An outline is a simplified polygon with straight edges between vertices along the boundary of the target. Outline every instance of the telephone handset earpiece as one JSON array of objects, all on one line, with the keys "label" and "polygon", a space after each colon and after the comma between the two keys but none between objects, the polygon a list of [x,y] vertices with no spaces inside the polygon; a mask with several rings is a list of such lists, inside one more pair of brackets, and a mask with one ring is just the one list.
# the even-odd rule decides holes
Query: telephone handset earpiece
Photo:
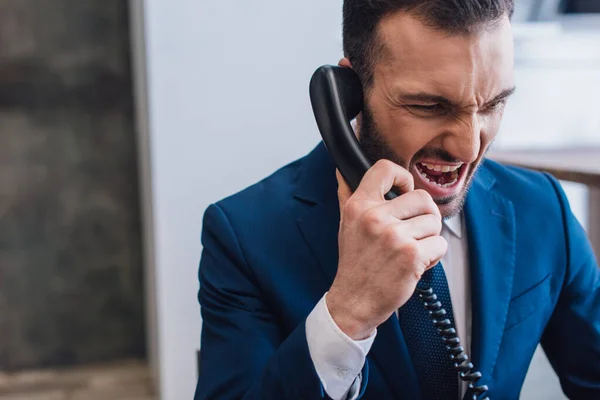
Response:
[{"label": "telephone handset earpiece", "polygon": [[[363,176],[372,165],[364,153],[355,135],[350,123],[360,112],[363,107],[363,91],[360,79],[353,69],[326,65],[317,69],[311,78],[310,87],[310,97],[316,121],[323,140],[338,169],[352,190],[356,190]],[[416,290],[426,309],[430,318],[440,333],[441,339],[445,344],[456,371],[461,379],[469,383],[467,392],[464,399],[480,400],[489,400],[485,395],[488,390],[487,385],[475,386],[476,382],[481,378],[481,373],[473,370],[473,366],[460,343],[455,329],[449,319],[444,318],[446,312],[431,288],[418,286]],[[389,201],[399,195],[391,190],[385,197]]]},{"label": "telephone handset earpiece", "polygon": [[[313,110],[318,127],[327,148],[340,172],[352,190],[356,190],[362,178],[371,165],[370,161],[364,153],[355,135],[350,123],[360,112],[363,106],[363,91],[361,82],[358,76],[352,69],[326,65],[321,67],[313,74],[310,84],[310,96]],[[389,201],[398,195],[391,190],[386,196]]]}]

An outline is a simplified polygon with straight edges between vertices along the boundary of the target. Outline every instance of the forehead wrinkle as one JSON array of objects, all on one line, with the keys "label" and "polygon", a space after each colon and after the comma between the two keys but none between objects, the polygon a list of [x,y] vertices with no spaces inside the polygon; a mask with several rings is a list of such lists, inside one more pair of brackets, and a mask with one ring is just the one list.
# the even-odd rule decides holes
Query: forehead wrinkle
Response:
[{"label": "forehead wrinkle", "polygon": [[[489,62],[480,62],[482,55],[476,54],[475,46],[469,46],[469,52],[473,55],[465,57],[463,63],[448,61],[428,62],[422,69],[417,66],[412,67],[404,60],[394,65],[390,64],[382,71],[381,82],[383,87],[390,91],[390,96],[397,97],[401,94],[422,92],[446,97],[455,105],[466,108],[473,107],[480,107],[506,88],[501,87],[502,83],[500,79],[491,79],[487,77],[496,75],[495,66]],[[454,58],[448,56],[449,61]]]},{"label": "forehead wrinkle", "polygon": [[[490,60],[499,59],[504,61],[500,43],[496,37],[499,29],[507,29],[502,24],[479,31],[475,34],[463,34],[451,35],[422,26],[418,22],[406,15],[401,15],[384,19],[378,29],[378,34],[386,53],[386,60],[376,66],[375,73],[384,85],[388,86],[384,91],[393,93],[398,91],[423,92],[441,95],[465,107],[480,106],[508,87],[513,82],[504,82],[497,64]],[[506,37],[512,40],[512,35]],[[499,79],[489,79],[495,76]]]},{"label": "forehead wrinkle", "polygon": [[397,101],[402,95],[413,94],[420,94],[424,93],[447,98],[453,104],[459,106],[463,106],[472,102],[472,97],[473,90],[470,78],[467,83],[454,79],[442,79],[438,78],[442,73],[438,70],[407,70],[405,69],[394,75],[390,81],[384,77],[382,80],[382,86],[386,92],[389,92],[389,96]]},{"label": "forehead wrinkle", "polygon": [[[476,68],[471,56],[464,54],[464,46],[459,46],[452,43],[455,51],[451,52],[446,51],[438,52],[433,60],[426,52],[420,51],[410,43],[402,43],[401,47],[403,51],[392,51],[389,45],[386,45],[389,62],[381,63],[379,67],[381,74],[378,74],[384,86],[388,86],[393,93],[403,92],[424,92],[444,96],[456,103],[461,104],[467,103],[466,98],[472,99],[472,89],[476,80]],[[455,63],[457,57],[456,52],[461,53],[458,57],[469,60],[469,64],[467,68],[462,64]],[[436,44],[432,45],[437,48]],[[414,47],[415,51],[411,51]]]}]

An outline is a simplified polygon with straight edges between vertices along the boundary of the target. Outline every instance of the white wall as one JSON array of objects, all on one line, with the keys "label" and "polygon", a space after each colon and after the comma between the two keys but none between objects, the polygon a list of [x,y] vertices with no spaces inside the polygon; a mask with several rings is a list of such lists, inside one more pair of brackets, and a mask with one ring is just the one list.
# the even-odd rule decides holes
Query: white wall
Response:
[{"label": "white wall", "polygon": [[197,302],[197,268],[201,250],[200,239],[202,213],[209,204],[260,179],[284,164],[307,153],[319,140],[308,97],[308,82],[313,71],[321,64],[337,62],[341,55],[341,1],[304,0],[297,3],[275,0],[200,1],[196,0],[131,0],[144,20],[146,82],[149,149],[147,186],[149,217],[154,233],[148,240],[153,245],[147,258],[154,263],[155,278],[149,280],[149,292],[156,297],[156,313],[151,312],[150,319],[156,317],[157,339],[157,358],[161,400],[188,399],[192,397],[196,381],[195,351],[199,346],[200,320]]},{"label": "white wall", "polygon": [[553,23],[522,24],[515,27],[515,74],[517,91],[508,103],[497,144],[505,148],[512,147],[536,147],[581,146],[589,143],[596,144],[600,143],[600,114],[594,110],[598,104],[597,92],[600,88],[600,16],[597,17],[597,29],[579,29],[565,24]]}]

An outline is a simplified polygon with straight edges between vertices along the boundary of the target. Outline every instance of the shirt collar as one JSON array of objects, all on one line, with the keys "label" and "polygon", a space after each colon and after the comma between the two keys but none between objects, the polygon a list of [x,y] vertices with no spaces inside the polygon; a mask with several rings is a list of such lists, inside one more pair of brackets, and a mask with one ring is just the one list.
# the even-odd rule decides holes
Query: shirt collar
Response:
[{"label": "shirt collar", "polygon": [[450,218],[444,220],[444,225],[447,227],[450,232],[460,239],[462,238],[462,213],[460,213]]}]

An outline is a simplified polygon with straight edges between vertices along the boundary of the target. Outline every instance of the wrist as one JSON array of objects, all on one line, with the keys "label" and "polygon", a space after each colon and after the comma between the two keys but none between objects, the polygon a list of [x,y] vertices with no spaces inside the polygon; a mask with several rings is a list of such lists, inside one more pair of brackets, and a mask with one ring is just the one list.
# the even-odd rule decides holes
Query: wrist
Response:
[{"label": "wrist", "polygon": [[356,315],[357,313],[353,312],[353,307],[348,307],[346,301],[338,301],[338,297],[330,292],[325,296],[325,303],[332,319],[339,329],[350,338],[355,341],[364,340],[372,336],[378,326],[365,318],[361,318]]}]

